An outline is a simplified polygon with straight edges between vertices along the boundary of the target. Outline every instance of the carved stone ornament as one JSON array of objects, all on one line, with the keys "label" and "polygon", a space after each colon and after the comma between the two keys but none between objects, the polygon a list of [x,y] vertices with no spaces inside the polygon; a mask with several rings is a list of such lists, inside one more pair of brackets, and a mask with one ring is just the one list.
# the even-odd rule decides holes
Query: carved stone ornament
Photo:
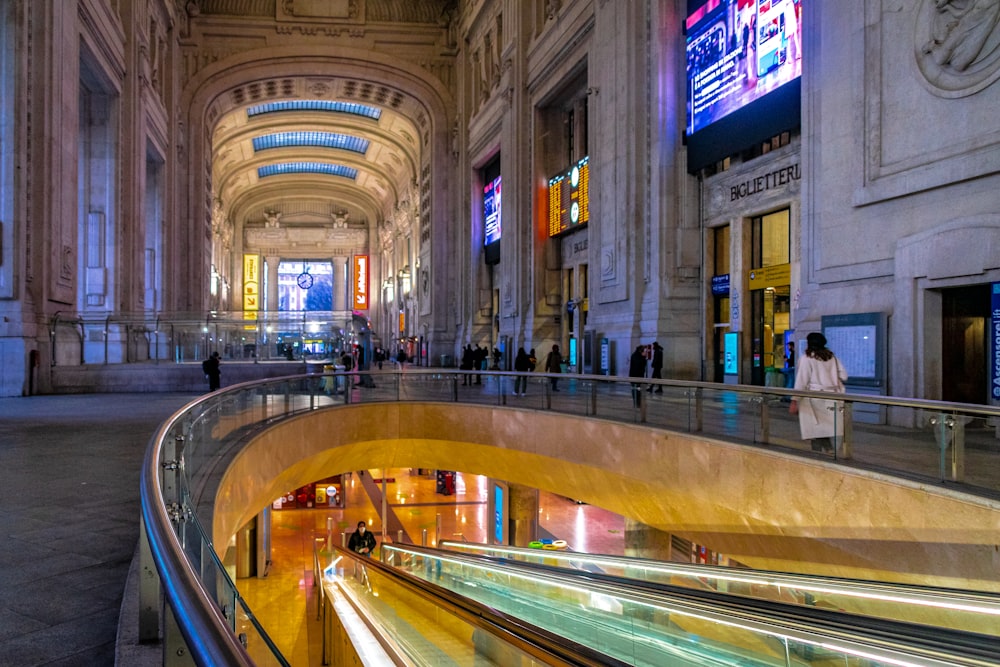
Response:
[{"label": "carved stone ornament", "polygon": [[953,98],[971,95],[987,87],[1000,78],[1000,0],[922,0],[917,20],[915,40],[917,66],[931,92],[942,97]]}]

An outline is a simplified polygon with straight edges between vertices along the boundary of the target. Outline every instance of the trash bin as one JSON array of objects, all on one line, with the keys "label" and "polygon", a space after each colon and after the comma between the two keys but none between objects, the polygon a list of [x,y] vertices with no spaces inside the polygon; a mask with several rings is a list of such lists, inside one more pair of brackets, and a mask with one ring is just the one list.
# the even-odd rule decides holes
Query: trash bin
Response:
[{"label": "trash bin", "polygon": [[442,354],[440,357],[440,363],[441,367],[453,367],[454,363],[452,355]]}]

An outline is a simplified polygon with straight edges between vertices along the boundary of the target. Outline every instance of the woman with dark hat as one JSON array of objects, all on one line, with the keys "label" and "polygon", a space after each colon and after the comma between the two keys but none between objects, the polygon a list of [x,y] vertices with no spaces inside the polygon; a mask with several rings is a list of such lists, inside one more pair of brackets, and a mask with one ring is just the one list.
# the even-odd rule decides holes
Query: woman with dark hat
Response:
[{"label": "woman with dark hat", "polygon": [[[799,390],[845,393],[844,383],[847,379],[846,370],[833,353],[826,347],[827,341],[822,333],[814,332],[807,335],[807,350],[798,358],[794,389]],[[790,408],[791,414],[798,414],[802,440],[811,440],[813,451],[833,452],[834,438],[843,434],[843,419],[842,402],[822,399],[806,398],[792,401]]]}]

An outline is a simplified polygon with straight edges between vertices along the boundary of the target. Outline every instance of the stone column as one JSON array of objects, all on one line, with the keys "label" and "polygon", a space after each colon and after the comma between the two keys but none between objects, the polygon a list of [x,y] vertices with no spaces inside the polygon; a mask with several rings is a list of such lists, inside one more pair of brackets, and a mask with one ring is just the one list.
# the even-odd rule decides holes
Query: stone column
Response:
[{"label": "stone column", "polygon": [[332,258],[333,268],[332,286],[333,296],[333,311],[344,311],[350,309],[348,295],[350,292],[351,278],[348,274],[347,262],[348,258],[344,256],[336,256]]},{"label": "stone column", "polygon": [[266,300],[264,308],[269,311],[277,311],[279,298],[279,284],[278,271],[280,260],[280,256],[265,256],[266,268]]},{"label": "stone column", "polygon": [[509,542],[512,546],[527,547],[531,541],[535,540],[538,534],[537,523],[539,504],[539,494],[538,489],[518,484],[508,483],[509,498]]},{"label": "stone column", "polygon": [[645,558],[665,561],[670,559],[671,551],[671,537],[670,533],[651,527],[625,517],[625,555],[631,557]]}]

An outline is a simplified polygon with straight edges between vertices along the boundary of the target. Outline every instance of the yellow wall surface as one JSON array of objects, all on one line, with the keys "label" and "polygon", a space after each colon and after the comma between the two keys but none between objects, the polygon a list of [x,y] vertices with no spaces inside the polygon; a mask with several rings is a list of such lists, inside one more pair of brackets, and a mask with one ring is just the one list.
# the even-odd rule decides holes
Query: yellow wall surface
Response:
[{"label": "yellow wall surface", "polygon": [[235,531],[282,492],[330,475],[368,468],[440,468],[493,477],[575,498],[706,546],[755,568],[1000,591],[1000,503],[823,461],[622,423],[515,409],[417,402],[355,405],[315,411],[289,419],[255,437],[228,467],[218,487],[213,524],[214,544],[226,545]]}]

